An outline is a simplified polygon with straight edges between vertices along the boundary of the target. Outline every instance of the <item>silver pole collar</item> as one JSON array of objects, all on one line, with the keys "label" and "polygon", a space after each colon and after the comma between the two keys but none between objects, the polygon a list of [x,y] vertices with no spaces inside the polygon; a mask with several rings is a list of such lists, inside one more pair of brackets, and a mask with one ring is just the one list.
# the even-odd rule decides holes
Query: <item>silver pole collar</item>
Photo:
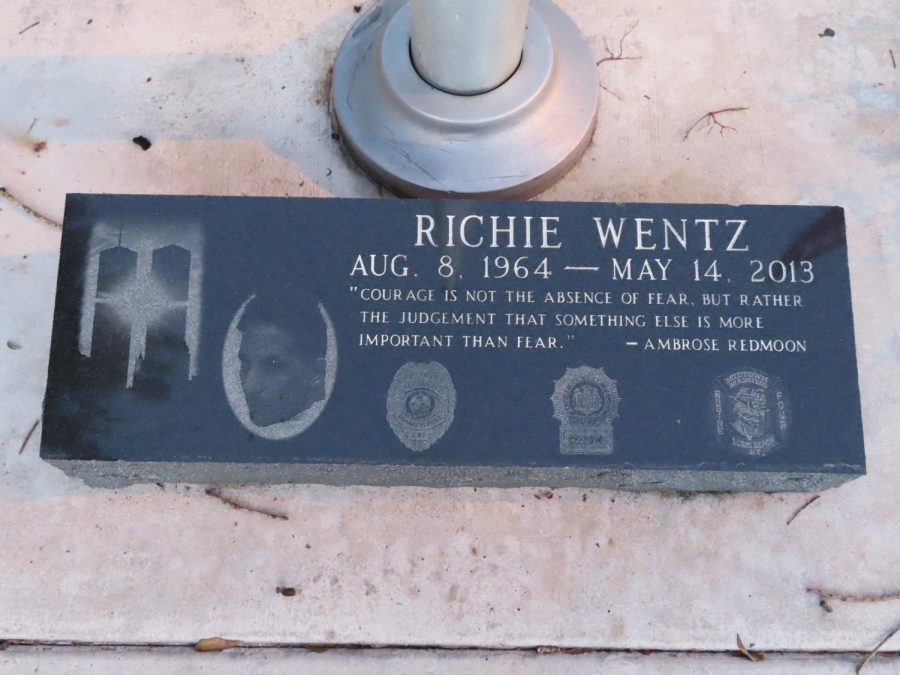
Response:
[{"label": "silver pole collar", "polygon": [[568,171],[587,147],[595,125],[598,93],[595,64],[590,49],[573,21],[549,0],[532,0],[528,12],[521,61],[513,74],[499,86],[481,94],[468,96],[449,93],[431,85],[416,71],[411,55],[411,20],[409,3],[404,0],[383,0],[357,21],[343,42],[333,68],[332,109],[343,144],[355,161],[377,181],[399,196],[525,199],[546,189]]}]

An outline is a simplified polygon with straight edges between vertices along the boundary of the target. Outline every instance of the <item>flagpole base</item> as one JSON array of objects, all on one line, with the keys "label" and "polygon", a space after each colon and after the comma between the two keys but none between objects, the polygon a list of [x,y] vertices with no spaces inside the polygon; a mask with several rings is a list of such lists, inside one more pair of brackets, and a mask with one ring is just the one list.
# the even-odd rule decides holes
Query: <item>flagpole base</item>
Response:
[{"label": "flagpole base", "polygon": [[341,46],[334,65],[332,88],[332,110],[341,140],[352,159],[376,181],[398,195],[431,198],[527,199],[551,186],[575,164],[589,144],[596,121],[598,93],[596,69],[590,49],[574,22],[549,0],[531,0],[521,62],[511,77],[493,90],[477,95],[457,95],[435,88],[419,75],[410,56],[410,7],[404,0],[385,0],[374,7],[354,25]]}]

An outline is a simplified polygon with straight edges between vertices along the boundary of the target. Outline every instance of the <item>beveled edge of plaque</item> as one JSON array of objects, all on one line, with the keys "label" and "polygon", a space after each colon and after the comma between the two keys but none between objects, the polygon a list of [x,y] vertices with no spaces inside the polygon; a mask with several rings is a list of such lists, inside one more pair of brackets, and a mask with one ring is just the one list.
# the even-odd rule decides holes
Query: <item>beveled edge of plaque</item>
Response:
[{"label": "beveled edge of plaque", "polygon": [[819,492],[865,475],[865,467],[845,464],[843,471],[733,471],[693,469],[604,469],[581,467],[425,466],[374,464],[252,463],[156,462],[55,459],[47,462],[93,487],[112,488],[141,484],[176,483],[240,485],[315,484],[339,486],[426,487],[444,488],[465,487],[525,488],[550,486],[638,491],[718,492]]}]

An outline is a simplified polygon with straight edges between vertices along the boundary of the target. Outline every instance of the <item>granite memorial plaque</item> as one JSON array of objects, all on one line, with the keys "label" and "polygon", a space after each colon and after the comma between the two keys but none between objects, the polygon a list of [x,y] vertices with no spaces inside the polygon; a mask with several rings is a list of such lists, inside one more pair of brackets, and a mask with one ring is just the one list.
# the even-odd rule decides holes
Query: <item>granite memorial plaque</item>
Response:
[{"label": "granite memorial plaque", "polygon": [[96,486],[155,481],[360,483],[365,484],[606,486],[633,489],[724,490],[820,490],[866,473],[843,211],[835,207],[244,198],[70,195],[66,204],[41,457]]}]

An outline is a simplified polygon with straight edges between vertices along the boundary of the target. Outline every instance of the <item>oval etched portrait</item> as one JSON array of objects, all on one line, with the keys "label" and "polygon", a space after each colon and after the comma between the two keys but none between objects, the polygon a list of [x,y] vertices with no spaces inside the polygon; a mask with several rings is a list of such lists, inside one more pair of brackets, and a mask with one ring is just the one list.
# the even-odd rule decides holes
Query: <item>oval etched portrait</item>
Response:
[{"label": "oval etched portrait", "polygon": [[301,434],[317,419],[325,407],[335,385],[337,366],[337,343],[332,321],[323,305],[305,294],[294,294],[288,304],[252,294],[240,307],[229,325],[223,349],[222,370],[225,392],[231,410],[244,427],[256,436],[272,440],[284,440]]}]

